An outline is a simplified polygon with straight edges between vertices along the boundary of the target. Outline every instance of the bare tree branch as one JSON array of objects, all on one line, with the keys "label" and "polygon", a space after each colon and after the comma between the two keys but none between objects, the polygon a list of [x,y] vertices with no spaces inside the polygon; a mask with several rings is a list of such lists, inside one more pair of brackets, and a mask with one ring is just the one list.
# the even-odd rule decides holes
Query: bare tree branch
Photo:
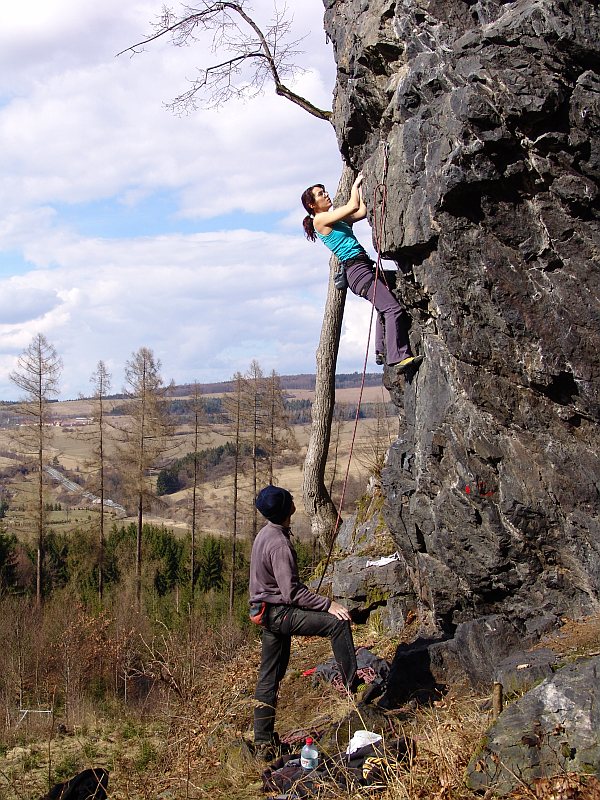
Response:
[{"label": "bare tree branch", "polygon": [[[272,79],[277,94],[287,99],[317,118],[330,121],[332,112],[321,109],[285,85],[283,78],[301,71],[294,61],[298,54],[297,46],[301,40],[290,41],[291,22],[284,11],[275,10],[274,20],[264,31],[244,9],[244,0],[237,2],[203,1],[200,7],[182,6],[182,16],[165,7],[159,20],[155,25],[155,33],[118,53],[138,54],[147,45],[163,37],[170,37],[173,46],[188,46],[198,43],[206,32],[212,33],[212,53],[230,53],[230,57],[198,69],[198,76],[189,80],[191,86],[166,105],[176,113],[187,113],[200,107],[219,107],[234,97],[252,97],[262,92],[267,82]],[[244,69],[247,65],[253,71],[244,79]]]},{"label": "bare tree branch", "polygon": [[[215,55],[215,63],[199,69],[197,77],[190,81],[190,87],[167,105],[177,113],[189,112],[200,105],[217,107],[236,97],[252,97],[262,92],[267,81],[272,79],[277,94],[287,99],[317,118],[332,123],[332,112],[319,108],[284,84],[283,79],[300,71],[294,62],[300,40],[290,41],[291,23],[285,11],[276,11],[273,23],[263,31],[244,10],[245,0],[230,2],[202,0],[199,7],[182,6],[182,14],[178,16],[170,9],[164,8],[154,34],[117,54],[129,53],[136,54],[147,45],[162,37],[170,37],[173,46],[188,46],[198,43],[206,33],[212,33],[212,51]],[[335,393],[335,370],[344,308],[345,296],[331,285],[328,293],[317,359],[316,376],[316,394],[310,440],[305,465],[303,489],[304,503],[314,531],[324,543],[330,541],[337,518],[336,509],[324,483],[325,468],[328,450]],[[340,189],[353,180],[352,170],[346,166],[340,182]],[[246,65],[254,70],[242,81]],[[215,54],[227,52],[227,58],[218,58]]]}]

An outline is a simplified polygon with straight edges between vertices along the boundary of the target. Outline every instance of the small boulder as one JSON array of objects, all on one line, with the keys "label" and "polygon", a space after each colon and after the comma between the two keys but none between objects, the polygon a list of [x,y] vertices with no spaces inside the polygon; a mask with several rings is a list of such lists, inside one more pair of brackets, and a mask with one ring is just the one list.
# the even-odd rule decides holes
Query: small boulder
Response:
[{"label": "small boulder", "polygon": [[556,654],[546,648],[527,652],[521,651],[510,654],[497,665],[494,674],[494,681],[502,684],[505,694],[522,693],[531,689],[543,680],[552,676],[554,672],[553,668],[557,660]]},{"label": "small boulder", "polygon": [[501,795],[507,794],[521,784],[531,785],[537,779],[568,773],[576,773],[600,777],[600,656],[566,666],[507,708],[489,730],[478,753],[472,757],[467,770],[467,782],[472,790],[483,791],[489,788]]}]

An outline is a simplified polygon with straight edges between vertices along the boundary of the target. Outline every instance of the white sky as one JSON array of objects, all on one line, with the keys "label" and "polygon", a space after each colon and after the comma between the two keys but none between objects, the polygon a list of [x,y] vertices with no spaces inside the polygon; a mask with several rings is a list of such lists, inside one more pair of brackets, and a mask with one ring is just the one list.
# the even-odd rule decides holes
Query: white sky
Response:
[{"label": "white sky", "polygon": [[[122,389],[124,362],[141,346],[150,347],[162,363],[163,379],[180,382],[226,380],[256,357],[264,370],[288,374],[314,371],[328,272],[328,253],[320,243],[309,244],[302,235],[299,197],[305,186],[322,181],[333,191],[342,168],[333,129],[274,94],[271,87],[259,98],[177,118],[162,105],[186,88],[186,78],[211,55],[201,46],[179,49],[158,41],[134,58],[116,53],[147,35],[162,6],[153,0],[24,0],[3,4],[0,34],[0,400],[18,399],[18,389],[7,379],[18,357],[36,333],[43,332],[62,358],[61,399],[90,393],[90,376],[101,358],[113,374],[113,392]],[[322,31],[323,0],[292,1],[295,36],[306,36],[298,62],[308,70],[296,78],[295,89],[322,107],[329,108],[334,80],[334,57]],[[349,294],[338,371],[362,370],[370,306]],[[253,0],[255,19],[266,25],[271,15],[272,0]],[[364,222],[358,233],[364,244],[370,246],[370,230]]]}]

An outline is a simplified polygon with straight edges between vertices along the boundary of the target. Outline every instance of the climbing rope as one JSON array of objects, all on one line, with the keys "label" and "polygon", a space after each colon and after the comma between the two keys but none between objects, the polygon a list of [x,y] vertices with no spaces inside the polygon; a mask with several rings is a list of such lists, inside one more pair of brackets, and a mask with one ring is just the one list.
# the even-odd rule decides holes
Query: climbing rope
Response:
[{"label": "climbing rope", "polygon": [[[381,271],[381,257],[383,230],[385,219],[387,196],[386,182],[388,166],[388,157],[389,143],[383,143],[384,149],[382,178],[375,188],[374,195],[374,223],[377,257],[375,269],[375,278],[365,355],[362,372],[361,381],[348,460],[336,520],[330,545],[323,571],[317,589],[317,594],[320,590],[329,565],[339,530],[354,448],[366,376],[376,299],[377,284]],[[378,220],[377,207],[379,199],[381,203],[381,214]]]}]

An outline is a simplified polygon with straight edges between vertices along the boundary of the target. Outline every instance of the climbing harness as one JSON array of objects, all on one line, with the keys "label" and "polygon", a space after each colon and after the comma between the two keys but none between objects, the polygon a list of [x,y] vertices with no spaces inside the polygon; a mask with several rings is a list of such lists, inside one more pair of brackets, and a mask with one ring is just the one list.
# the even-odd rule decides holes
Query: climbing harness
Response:
[{"label": "climbing harness", "polygon": [[[339,529],[352,459],[365,383],[375,307],[377,287],[377,281],[383,273],[381,269],[381,256],[383,232],[385,220],[387,197],[386,178],[387,180],[389,143],[383,142],[383,167],[381,180],[377,185],[374,192],[374,224],[377,255],[374,274],[375,287],[372,300],[365,356],[361,378],[361,382],[347,467],[342,488],[341,496],[331,542],[326,560],[317,589],[319,593],[328,568]],[[377,213],[377,203],[381,201],[381,211],[379,219]]]}]

